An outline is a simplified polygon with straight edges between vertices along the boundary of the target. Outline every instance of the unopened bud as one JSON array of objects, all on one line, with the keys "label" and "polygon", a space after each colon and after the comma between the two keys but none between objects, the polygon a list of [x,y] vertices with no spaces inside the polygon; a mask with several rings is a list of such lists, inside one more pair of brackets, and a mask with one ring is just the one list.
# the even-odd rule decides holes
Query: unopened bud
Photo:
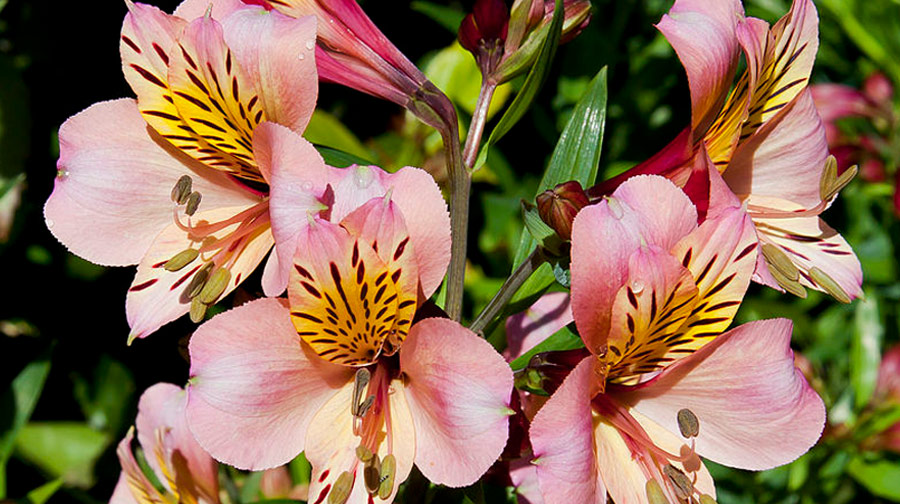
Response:
[{"label": "unopened bud", "polygon": [[659,484],[654,478],[647,481],[645,488],[649,504],[670,504],[664,494],[662,489]]},{"label": "unopened bud", "polygon": [[378,497],[383,500],[387,500],[393,490],[396,471],[396,459],[392,454],[388,454],[382,461],[381,466],[381,470],[380,483],[378,491]]},{"label": "unopened bud", "polygon": [[328,496],[328,504],[345,504],[349,497],[353,486],[353,476],[348,472],[344,470],[335,481]]},{"label": "unopened bud", "polygon": [[199,253],[197,249],[188,248],[188,249],[181,251],[164,264],[164,269],[171,272],[179,271],[180,270],[192,262],[198,257]]},{"label": "unopened bud", "polygon": [[[589,23],[591,18],[591,4],[590,0],[563,0],[564,18],[560,39],[560,45],[570,41],[579,35]],[[550,20],[552,18],[554,7],[554,1],[545,1],[545,19]]]},{"label": "unopened bud", "polygon": [[545,191],[537,196],[537,205],[539,214],[542,220],[556,232],[561,239],[566,240],[571,240],[572,224],[577,213],[583,208],[589,204],[589,200],[580,183],[576,181],[570,181],[565,183],[557,185],[554,189]]},{"label": "unopened bud", "polygon": [[191,177],[187,175],[183,175],[178,180],[173,188],[171,195],[171,200],[179,205],[185,204],[187,202],[192,190],[192,181]]},{"label": "unopened bud", "polygon": [[473,54],[484,75],[490,74],[502,57],[504,44],[506,38],[510,14],[504,0],[477,0],[471,13],[466,16],[460,26],[458,33],[458,38],[461,45]]},{"label": "unopened bud", "polygon": [[689,499],[693,493],[693,484],[688,476],[684,472],[672,465],[669,464],[663,467],[663,472],[669,479],[672,483],[674,488],[676,497],[683,501]]},{"label": "unopened bud", "polygon": [[196,212],[199,207],[201,200],[201,194],[195,191],[189,194],[191,195],[188,197],[185,209],[185,213],[189,216],[193,216]]},{"label": "unopened bud", "polygon": [[679,428],[683,437],[688,438],[696,437],[699,433],[699,421],[695,414],[689,409],[685,408],[678,411],[677,418]]},{"label": "unopened bud", "polygon": [[231,278],[230,270],[226,268],[220,268],[214,271],[197,297],[200,301],[210,305],[214,304],[226,289]]},{"label": "unopened bud", "polygon": [[191,300],[190,311],[190,318],[192,322],[196,323],[200,323],[204,320],[208,306],[208,305],[200,301],[199,298],[196,297]]}]

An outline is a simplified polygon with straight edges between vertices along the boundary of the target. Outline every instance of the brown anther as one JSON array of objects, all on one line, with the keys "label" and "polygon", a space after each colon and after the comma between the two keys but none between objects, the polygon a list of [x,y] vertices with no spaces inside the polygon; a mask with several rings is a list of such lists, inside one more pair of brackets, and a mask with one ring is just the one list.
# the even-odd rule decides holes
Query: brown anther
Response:
[{"label": "brown anther", "polygon": [[699,433],[699,421],[695,414],[690,409],[684,408],[678,411],[677,416],[678,426],[683,437],[688,438],[696,437]]},{"label": "brown anther", "polygon": [[192,190],[192,181],[191,177],[187,175],[183,175],[178,180],[172,190],[171,195],[171,200],[179,205],[183,205],[187,202]]},{"label": "brown anther", "polygon": [[797,280],[793,280],[786,276],[777,268],[773,267],[768,270],[778,284],[788,292],[801,298],[806,298],[807,294],[804,286]]},{"label": "brown anther", "polygon": [[199,256],[199,251],[196,249],[188,248],[188,249],[181,251],[164,264],[164,269],[171,272],[179,271],[192,262]]},{"label": "brown anther", "polygon": [[762,245],[762,252],[766,262],[771,266],[779,270],[784,276],[793,281],[797,281],[800,275],[799,270],[796,266],[782,249],[775,245],[767,243]]},{"label": "brown anther", "polygon": [[197,296],[200,301],[208,305],[214,304],[226,289],[231,278],[230,270],[226,268],[219,268],[212,273],[204,286]]},{"label": "brown anther", "polygon": [[658,482],[654,478],[647,481],[645,488],[646,493],[649,504],[670,504]]},{"label": "brown anther", "polygon": [[191,300],[190,311],[190,317],[191,321],[195,323],[199,323],[203,321],[205,317],[208,305],[202,302],[196,297]]},{"label": "brown anther", "polygon": [[396,459],[392,454],[388,454],[382,461],[381,466],[381,474],[378,492],[378,497],[383,500],[387,500],[393,491],[396,469]]},{"label": "brown anther", "polygon": [[699,498],[699,504],[717,504],[716,500],[709,495],[707,494],[701,494]]},{"label": "brown anther", "polygon": [[693,493],[693,484],[688,476],[682,471],[676,467],[670,464],[663,467],[663,473],[668,477],[674,488],[676,497],[682,501],[690,499]]},{"label": "brown anther", "polygon": [[354,379],[354,385],[351,404],[351,414],[355,417],[359,417],[359,409],[363,394],[365,393],[365,388],[368,384],[371,378],[371,373],[365,368],[361,368],[357,370]]},{"label": "brown anther", "polygon": [[359,418],[363,418],[374,403],[375,397],[374,395],[370,395],[363,401],[359,404],[358,409],[357,415]]},{"label": "brown anther", "polygon": [[848,184],[855,177],[858,172],[858,166],[854,165],[848,168],[842,173],[839,176],[837,172],[838,168],[837,162],[834,156],[829,156],[826,162],[820,181],[820,197],[822,201],[829,201]]},{"label": "brown anther", "polygon": [[348,472],[344,470],[335,481],[328,496],[328,504],[345,504],[349,497],[353,486],[353,476]]},{"label": "brown anther", "polygon": [[808,270],[809,276],[830,295],[838,301],[846,304],[852,301],[850,297],[834,279],[822,270],[817,267],[813,267]]},{"label": "brown anther", "polygon": [[378,492],[381,481],[381,462],[376,453],[364,466],[363,474],[365,487],[368,493],[375,494]]},{"label": "brown anther", "polygon": [[373,458],[374,454],[364,445],[360,444],[356,449],[356,456],[361,462],[366,463]]},{"label": "brown anther", "polygon": [[198,208],[201,201],[201,194],[195,191],[189,194],[191,195],[188,197],[185,209],[185,214],[189,216],[193,216],[196,212]]},{"label": "brown anther", "polygon": [[194,275],[186,290],[188,297],[192,299],[198,296],[204,287],[209,277],[210,271],[214,268],[215,264],[211,262],[205,265],[199,270]]}]

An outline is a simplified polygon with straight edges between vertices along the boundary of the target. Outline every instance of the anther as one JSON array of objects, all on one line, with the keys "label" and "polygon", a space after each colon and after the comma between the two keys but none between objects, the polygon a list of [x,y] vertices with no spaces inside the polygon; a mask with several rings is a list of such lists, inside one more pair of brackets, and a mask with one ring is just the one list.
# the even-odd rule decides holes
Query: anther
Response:
[{"label": "anther", "polygon": [[220,268],[213,272],[210,276],[207,282],[197,296],[200,301],[208,305],[214,304],[226,288],[231,278],[230,271],[226,268]]},{"label": "anther", "polygon": [[699,433],[699,421],[695,414],[690,409],[684,408],[677,412],[677,419],[679,428],[683,437],[690,438],[696,437]]},{"label": "anther", "polygon": [[767,243],[762,245],[762,253],[767,263],[771,266],[779,270],[784,276],[793,281],[797,281],[799,277],[799,270],[782,249],[775,245]]},{"label": "anther", "polygon": [[374,455],[365,445],[361,444],[356,448],[356,453],[357,457],[361,462],[366,463],[373,458]]},{"label": "anther", "polygon": [[348,472],[344,470],[335,481],[328,496],[328,504],[345,504],[349,497],[353,486],[353,476]]},{"label": "anther", "polygon": [[378,497],[383,500],[387,500],[393,491],[396,469],[396,459],[392,454],[388,454],[382,461],[381,466],[381,476],[378,491]]},{"label": "anther", "polygon": [[701,494],[699,498],[699,504],[717,504],[716,500],[709,495],[707,494]]},{"label": "anther", "polygon": [[373,404],[375,399],[375,395],[369,395],[363,402],[359,404],[358,408],[357,417],[362,418],[364,417]]},{"label": "anther", "polygon": [[200,252],[196,249],[188,248],[188,249],[181,251],[164,264],[164,268],[168,271],[173,272],[178,271],[194,261],[198,256]]},{"label": "anther", "polygon": [[646,493],[649,504],[670,504],[664,494],[662,489],[659,484],[654,478],[647,481],[645,488]]},{"label": "anther", "polygon": [[679,469],[672,465],[670,464],[663,467],[663,473],[668,477],[674,488],[676,497],[680,500],[688,500],[693,495],[693,484],[688,476]]},{"label": "anther", "polygon": [[813,267],[808,270],[810,277],[830,295],[840,302],[846,304],[852,301],[850,297],[838,283],[830,276],[822,270],[817,267]]},{"label": "anther", "polygon": [[203,321],[205,317],[208,305],[202,302],[196,296],[191,300],[190,311],[190,317],[191,321],[195,323],[199,323]]},{"label": "anther", "polygon": [[198,208],[201,201],[201,194],[195,191],[189,194],[191,195],[187,198],[187,203],[185,209],[185,213],[189,216],[193,216],[196,212]]},{"label": "anther", "polygon": [[189,175],[184,175],[179,178],[172,190],[171,197],[172,201],[180,205],[182,205],[186,203],[191,193],[192,187],[192,179]]},{"label": "anther", "polygon": [[381,480],[381,462],[376,454],[366,463],[363,472],[365,486],[368,493],[375,494],[379,491]]},{"label": "anther", "polygon": [[212,261],[196,272],[186,290],[188,297],[192,299],[198,296],[206,284],[210,272],[215,265]]},{"label": "anther", "polygon": [[351,414],[355,417],[359,417],[360,404],[365,388],[368,384],[371,378],[371,373],[365,368],[360,368],[356,373],[354,379],[354,385],[351,406]]}]

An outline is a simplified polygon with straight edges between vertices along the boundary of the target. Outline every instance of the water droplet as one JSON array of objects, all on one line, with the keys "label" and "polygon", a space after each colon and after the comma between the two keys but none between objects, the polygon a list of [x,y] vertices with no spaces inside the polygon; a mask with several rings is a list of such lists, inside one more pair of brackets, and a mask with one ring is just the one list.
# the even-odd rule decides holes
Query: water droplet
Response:
[{"label": "water droplet", "polygon": [[304,54],[300,54],[298,57],[299,60],[303,60],[305,59],[305,55]]},{"label": "water droplet", "polygon": [[632,282],[631,286],[632,290],[635,294],[639,294],[643,291],[644,287],[645,287],[643,282],[639,280],[636,280]]},{"label": "water droplet", "polygon": [[312,50],[315,46],[315,39],[311,39],[307,41],[305,45],[308,50]]},{"label": "water droplet", "polygon": [[307,192],[312,190],[313,186],[312,182],[308,181],[304,181],[301,186],[303,191]]},{"label": "water droplet", "polygon": [[46,223],[48,227],[48,228],[52,228],[55,224],[55,223],[52,219],[48,219],[47,218]]},{"label": "water droplet", "polygon": [[624,210],[622,206],[616,199],[611,197],[607,197],[606,199],[610,212],[615,219],[619,220],[623,218],[624,214]]},{"label": "water droplet", "polygon": [[367,188],[371,184],[374,179],[374,176],[371,170],[367,167],[363,166],[358,166],[355,171],[353,175],[355,184],[360,188]]}]

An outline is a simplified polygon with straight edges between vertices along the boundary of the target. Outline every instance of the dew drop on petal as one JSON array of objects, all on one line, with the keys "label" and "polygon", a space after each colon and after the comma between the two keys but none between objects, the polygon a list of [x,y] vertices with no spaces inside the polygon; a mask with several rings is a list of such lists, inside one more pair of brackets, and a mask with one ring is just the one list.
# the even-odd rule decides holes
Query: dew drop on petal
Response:
[{"label": "dew drop on petal", "polygon": [[367,188],[371,184],[374,179],[373,174],[369,168],[364,166],[358,166],[353,175],[355,184],[360,188]]},{"label": "dew drop on petal", "polygon": [[312,50],[315,46],[315,39],[311,39],[307,41],[305,45],[308,50]]},{"label": "dew drop on petal", "polygon": [[631,286],[632,290],[635,294],[639,294],[643,291],[644,287],[644,283],[640,280],[636,280],[632,282]]},{"label": "dew drop on petal", "polygon": [[616,199],[608,196],[606,200],[611,214],[615,219],[619,220],[623,218],[624,214],[624,210],[622,206]]},{"label": "dew drop on petal", "polygon": [[303,191],[307,192],[312,190],[313,186],[312,182],[308,181],[304,181],[301,186]]},{"label": "dew drop on petal", "polygon": [[52,219],[48,219],[47,218],[46,223],[48,227],[48,228],[52,228],[55,224],[55,223]]},{"label": "dew drop on petal", "polygon": [[298,58],[299,60],[303,60],[305,59],[305,55],[303,54],[299,54]]}]

